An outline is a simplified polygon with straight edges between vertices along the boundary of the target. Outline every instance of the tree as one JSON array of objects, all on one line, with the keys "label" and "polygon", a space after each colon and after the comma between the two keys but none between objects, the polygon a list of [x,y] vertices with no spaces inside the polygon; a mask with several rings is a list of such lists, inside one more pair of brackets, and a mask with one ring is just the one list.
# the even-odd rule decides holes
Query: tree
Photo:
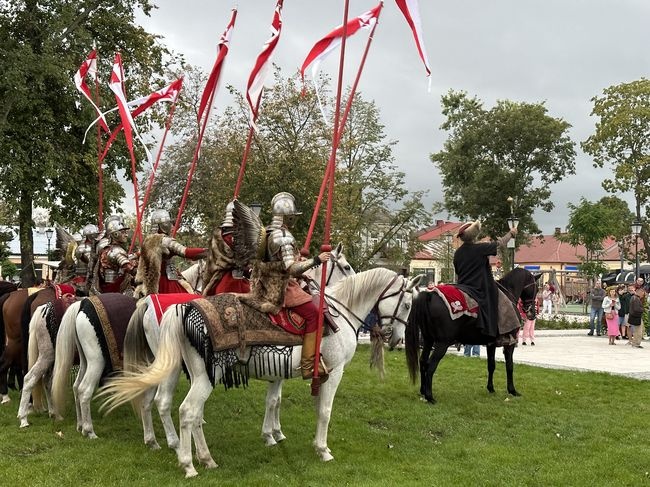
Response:
[{"label": "tree", "polygon": [[[12,2],[0,2],[0,70],[3,74],[0,78],[0,195],[18,215],[19,235],[21,247],[22,281],[24,285],[34,284],[35,276],[33,263],[32,210],[35,205],[49,210],[52,220],[64,224],[81,224],[96,220],[98,202],[97,179],[97,147],[93,136],[85,146],[81,143],[85,129],[94,118],[94,112],[87,102],[81,102],[71,78],[95,42],[101,53],[122,52],[131,93],[145,93],[150,91],[153,77],[162,73],[165,51],[156,36],[149,34],[136,24],[134,19],[137,9],[148,15],[152,7],[150,0],[82,0],[75,2],[59,0],[17,0]],[[106,209],[114,207],[125,194],[116,178],[119,170],[129,171],[130,162],[118,143],[105,161],[104,196]],[[99,69],[101,73],[110,72],[111,58],[103,57]],[[117,118],[108,120],[113,126]]]},{"label": "tree", "polygon": [[574,246],[583,245],[587,251],[584,257],[580,256],[581,260],[580,271],[586,278],[591,279],[600,274],[607,272],[607,268],[600,258],[603,251],[603,241],[608,237],[613,236],[622,231],[621,221],[630,221],[631,213],[623,201],[610,198],[604,198],[597,202],[593,203],[582,197],[579,205],[569,204],[570,212],[569,222],[566,234],[560,235],[559,239]]},{"label": "tree", "polygon": [[445,200],[434,209],[443,209],[460,218],[482,219],[484,232],[495,239],[507,231],[507,219],[511,213],[511,207],[507,200],[508,195],[514,199],[514,210],[520,222],[519,227],[521,231],[517,238],[518,243],[527,234],[540,233],[539,229],[532,216],[537,207],[549,213],[554,207],[551,197],[550,185],[575,172],[575,155],[574,144],[568,136],[569,125],[566,121],[549,116],[543,103],[534,104],[500,101],[488,111],[477,98],[469,98],[465,92],[451,91],[442,97],[442,113],[447,117],[441,128],[450,133],[442,151],[431,155],[431,159],[441,172]]},{"label": "tree", "polygon": [[[421,193],[409,194],[404,185],[404,174],[396,170],[392,152],[395,142],[386,142],[377,106],[357,95],[339,149],[332,221],[332,243],[343,241],[347,257],[357,269],[365,269],[371,256],[380,251],[402,267],[409,253],[398,245],[398,240],[429,219],[420,202]],[[292,230],[299,242],[304,241],[310,222],[311,210],[315,205],[331,145],[331,128],[323,116],[313,89],[304,89],[296,77],[285,78],[276,68],[274,84],[266,89],[240,195],[242,202],[263,202],[262,221],[268,221],[270,217],[268,205],[273,195],[280,191],[292,191],[303,214]],[[222,222],[225,205],[232,197],[248,131],[248,107],[240,93],[231,88],[236,103],[225,110],[205,139],[183,219],[184,227],[205,230],[213,228]],[[153,204],[179,200],[188,165],[196,138],[186,137],[169,149],[165,162],[156,178]],[[311,253],[316,253],[321,242],[325,208],[322,207],[312,240]],[[323,110],[329,113],[333,104],[325,78],[319,83]],[[361,233],[371,226],[380,230],[375,244],[367,249],[361,240]],[[189,108],[180,117],[191,117],[193,111]]]},{"label": "tree", "polygon": [[650,239],[646,224],[650,197],[650,80],[642,79],[608,87],[603,91],[603,95],[592,98],[593,106],[591,115],[599,117],[594,133],[581,144],[583,150],[594,158],[594,167],[607,167],[612,169],[612,177],[604,180],[602,184],[603,188],[610,193],[633,192],[635,200],[634,214],[639,221],[644,221],[641,234],[646,249],[650,244]]}]

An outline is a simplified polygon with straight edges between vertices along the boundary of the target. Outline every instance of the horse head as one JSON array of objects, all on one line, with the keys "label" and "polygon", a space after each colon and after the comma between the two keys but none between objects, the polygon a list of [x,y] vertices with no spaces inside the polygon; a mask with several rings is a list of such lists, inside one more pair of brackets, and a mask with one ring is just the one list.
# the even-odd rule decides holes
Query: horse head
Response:
[{"label": "horse head", "polygon": [[[423,273],[411,278],[402,277],[400,290],[391,294],[385,294],[384,298],[380,297],[377,308],[381,332],[388,344],[391,351],[404,339],[407,320],[410,312],[411,304],[414,295],[417,291],[419,283],[426,277]],[[384,303],[388,312],[382,312],[379,306],[382,300],[387,300],[391,297],[391,300]]]},{"label": "horse head", "polygon": [[506,295],[516,304],[520,298],[522,302],[522,308],[528,319],[535,319],[535,307],[537,292],[537,282],[541,274],[537,275],[533,275],[530,271],[522,268],[515,268],[498,281],[506,291]]},{"label": "horse head", "polygon": [[[343,244],[339,243],[331,252],[331,256],[327,266],[326,282],[326,288],[344,278],[357,274],[352,267],[343,252]],[[309,289],[317,292],[320,288],[322,272],[322,266],[318,266],[309,270],[303,275],[308,284]]]}]

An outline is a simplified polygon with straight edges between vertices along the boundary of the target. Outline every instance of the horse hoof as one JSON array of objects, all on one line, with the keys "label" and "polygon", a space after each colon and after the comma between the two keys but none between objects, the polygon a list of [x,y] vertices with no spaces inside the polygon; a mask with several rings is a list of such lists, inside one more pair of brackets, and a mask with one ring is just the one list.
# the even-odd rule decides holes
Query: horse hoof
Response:
[{"label": "horse hoof", "polygon": [[193,468],[190,470],[186,470],[185,478],[193,478],[198,476],[198,472]]},{"label": "horse hoof", "polygon": [[270,447],[276,446],[277,445],[277,441],[271,436],[264,436],[265,446]]},{"label": "horse hoof", "polygon": [[11,400],[9,396],[7,395],[3,395],[2,397],[2,401],[1,399],[0,404],[5,404],[10,402]]},{"label": "horse hoof", "polygon": [[206,469],[213,469],[218,467],[218,464],[211,458],[204,462],[203,461],[201,462]]},{"label": "horse hoof", "polygon": [[495,391],[496,390],[492,387],[488,387],[487,389],[489,393],[493,394]]},{"label": "horse hoof", "polygon": [[522,395],[519,393],[515,390],[516,391],[509,391],[509,394],[512,396],[516,397],[520,397]]},{"label": "horse hoof", "polygon": [[145,445],[149,447],[152,450],[160,450],[161,448],[157,441],[153,440],[155,441],[150,442],[146,442]]},{"label": "horse hoof", "polygon": [[325,451],[320,454],[321,460],[323,462],[328,462],[334,460],[334,458],[329,451]]},{"label": "horse hoof", "polygon": [[272,432],[272,434],[275,441],[278,442],[278,443],[283,441],[286,440],[286,436],[279,430],[277,430]]},{"label": "horse hoof", "polygon": [[26,419],[22,419],[20,423],[20,428],[25,428],[30,426],[30,425]]}]

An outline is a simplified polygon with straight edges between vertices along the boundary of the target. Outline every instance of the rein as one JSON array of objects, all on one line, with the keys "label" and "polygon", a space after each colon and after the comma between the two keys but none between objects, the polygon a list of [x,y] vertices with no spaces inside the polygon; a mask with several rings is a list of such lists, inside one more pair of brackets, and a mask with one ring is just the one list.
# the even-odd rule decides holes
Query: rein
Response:
[{"label": "rein", "polygon": [[[536,285],[535,277],[531,274],[527,274],[531,277],[532,281],[522,287],[519,297],[516,297],[511,290],[506,287],[503,283],[499,281],[495,281],[497,285],[509,298],[516,306],[517,302],[524,290]],[[523,310],[527,313],[531,310],[534,305],[535,301],[535,297],[534,292],[532,298],[527,300],[523,301]]]}]

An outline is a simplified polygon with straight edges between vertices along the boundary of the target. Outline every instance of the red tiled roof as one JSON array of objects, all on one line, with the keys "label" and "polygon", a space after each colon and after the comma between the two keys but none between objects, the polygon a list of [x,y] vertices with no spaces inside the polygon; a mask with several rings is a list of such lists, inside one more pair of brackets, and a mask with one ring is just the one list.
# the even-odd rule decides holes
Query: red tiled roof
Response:
[{"label": "red tiled roof", "polygon": [[461,222],[451,222],[442,220],[438,220],[435,226],[425,229],[422,234],[417,237],[422,242],[426,242],[432,240],[439,239],[448,232],[455,236],[458,229],[463,223]]},{"label": "red tiled roof", "polygon": [[[523,245],[518,248],[516,252],[516,262],[519,264],[559,263],[572,264],[578,264],[582,262],[581,257],[586,257],[586,250],[584,245],[573,246],[568,243],[562,242],[554,235],[546,235],[542,237],[533,237],[529,245]],[[608,238],[603,243],[604,254],[599,258],[602,260],[616,260],[620,258],[617,242],[615,240]]]}]

